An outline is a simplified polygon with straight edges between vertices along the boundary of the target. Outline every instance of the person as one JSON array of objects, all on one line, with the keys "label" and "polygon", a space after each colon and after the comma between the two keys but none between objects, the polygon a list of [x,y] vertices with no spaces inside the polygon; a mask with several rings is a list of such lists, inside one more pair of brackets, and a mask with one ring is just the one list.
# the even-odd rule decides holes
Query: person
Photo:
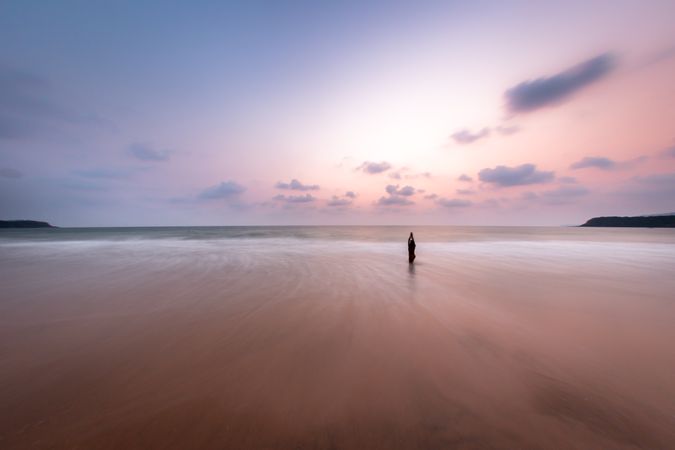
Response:
[{"label": "person", "polygon": [[408,242],[409,263],[412,264],[416,256],[415,255],[415,251],[416,245],[414,239],[412,231],[409,236],[408,241]]}]

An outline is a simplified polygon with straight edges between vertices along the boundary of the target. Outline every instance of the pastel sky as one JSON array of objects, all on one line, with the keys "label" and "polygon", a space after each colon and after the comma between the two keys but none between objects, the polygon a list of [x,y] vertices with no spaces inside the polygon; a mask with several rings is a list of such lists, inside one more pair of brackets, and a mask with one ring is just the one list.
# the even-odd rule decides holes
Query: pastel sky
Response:
[{"label": "pastel sky", "polygon": [[131,1],[5,1],[0,7],[0,219],[37,219],[65,226],[316,224],[424,224],[555,225],[578,224],[593,216],[675,213],[675,1],[597,2],[459,2]]}]

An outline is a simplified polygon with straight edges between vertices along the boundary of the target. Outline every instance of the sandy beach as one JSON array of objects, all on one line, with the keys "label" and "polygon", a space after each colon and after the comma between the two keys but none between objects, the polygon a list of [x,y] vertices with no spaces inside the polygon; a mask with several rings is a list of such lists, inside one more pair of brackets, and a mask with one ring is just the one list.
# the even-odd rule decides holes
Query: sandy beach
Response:
[{"label": "sandy beach", "polygon": [[16,239],[0,243],[0,447],[7,449],[46,448],[116,449],[257,448],[281,449],[584,448],[672,448],[675,444],[675,302],[675,254],[672,234],[625,239],[593,239],[590,231],[580,237],[428,242],[419,234],[416,264],[407,264],[405,242],[374,242],[364,239],[157,239],[31,241]]}]

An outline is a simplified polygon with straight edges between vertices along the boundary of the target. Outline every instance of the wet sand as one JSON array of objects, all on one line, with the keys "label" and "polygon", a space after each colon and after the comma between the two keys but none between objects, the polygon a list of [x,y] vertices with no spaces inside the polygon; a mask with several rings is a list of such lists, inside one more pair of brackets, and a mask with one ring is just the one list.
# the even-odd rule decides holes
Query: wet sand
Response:
[{"label": "wet sand", "polygon": [[675,255],[670,244],[523,242],[418,245],[416,264],[409,267],[404,244],[299,242],[289,246],[287,241],[207,243],[161,242],[110,242],[7,245],[0,248],[0,447],[7,449],[44,448],[118,449],[255,448],[303,449],[566,448],[675,448]]}]

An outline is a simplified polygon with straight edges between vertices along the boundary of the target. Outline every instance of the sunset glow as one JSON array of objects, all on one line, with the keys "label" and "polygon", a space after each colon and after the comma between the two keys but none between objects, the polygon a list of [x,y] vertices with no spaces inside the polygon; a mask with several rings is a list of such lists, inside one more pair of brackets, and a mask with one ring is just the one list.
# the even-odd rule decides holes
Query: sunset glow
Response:
[{"label": "sunset glow", "polygon": [[560,4],[445,2],[425,4],[380,3],[322,6],[310,3],[278,4],[200,2],[202,7],[130,2],[95,8],[88,2],[34,4],[6,1],[0,7],[0,203],[3,218],[35,218],[66,226],[285,224],[577,224],[592,216],[665,213],[675,211],[675,39],[673,2],[576,2]]}]

